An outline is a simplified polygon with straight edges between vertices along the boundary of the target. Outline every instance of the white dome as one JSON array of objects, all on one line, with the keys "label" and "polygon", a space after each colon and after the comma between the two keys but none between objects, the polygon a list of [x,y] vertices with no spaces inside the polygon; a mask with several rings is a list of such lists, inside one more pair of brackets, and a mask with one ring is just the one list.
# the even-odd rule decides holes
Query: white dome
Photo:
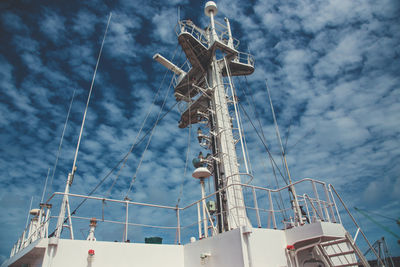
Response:
[{"label": "white dome", "polygon": [[214,16],[216,15],[218,11],[216,3],[213,1],[208,1],[205,6],[205,15],[210,16],[211,11],[213,12]]},{"label": "white dome", "polygon": [[195,170],[192,175],[195,178],[199,179],[203,178],[207,178],[211,176],[211,172],[205,167],[200,167],[196,169]]}]

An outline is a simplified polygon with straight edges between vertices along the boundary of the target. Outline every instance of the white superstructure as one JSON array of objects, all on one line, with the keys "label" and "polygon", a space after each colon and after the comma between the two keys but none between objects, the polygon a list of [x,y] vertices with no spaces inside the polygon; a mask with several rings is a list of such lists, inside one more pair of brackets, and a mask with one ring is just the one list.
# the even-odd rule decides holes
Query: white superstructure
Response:
[{"label": "white superstructure", "polygon": [[[176,29],[179,43],[187,56],[190,68],[180,68],[158,53],[153,58],[175,73],[174,82],[176,100],[186,102],[186,110],[182,113],[179,128],[185,128],[192,124],[199,124],[198,139],[201,146],[211,152],[206,156],[199,156],[193,176],[201,182],[201,199],[185,206],[167,206],[134,202],[129,199],[119,200],[98,197],[77,195],[69,192],[75,170],[75,162],[68,179],[64,193],[54,193],[47,202],[41,204],[39,209],[31,210],[32,217],[30,225],[14,246],[9,259],[1,266],[91,266],[95,267],[110,266],[188,267],[207,266],[211,267],[306,266],[370,266],[354,242],[360,235],[365,236],[356,223],[333,186],[308,178],[290,184],[280,189],[270,189],[251,185],[245,182],[251,180],[235,90],[231,77],[251,74],[254,70],[254,61],[251,55],[238,51],[238,41],[233,38],[229,21],[226,17],[223,24],[215,19],[218,11],[217,5],[211,1],[206,3],[205,13],[210,19],[210,25],[205,28],[198,27],[190,20],[179,21]],[[171,244],[161,244],[159,237],[153,237],[145,243],[136,243],[128,241],[128,232],[132,226],[174,232],[176,241]],[[84,218],[70,213],[70,199],[86,199],[103,208],[102,218],[93,218],[90,214]],[[129,217],[135,209],[150,209],[149,214],[158,214],[171,218],[173,225],[158,225],[147,222],[130,221]],[[121,226],[122,241],[103,241],[96,238],[97,221]],[[339,210],[344,208],[356,226],[357,231],[351,235],[343,226]],[[88,236],[79,241],[74,233],[73,221],[86,221]],[[276,207],[273,200],[283,192],[290,192],[288,201],[291,208]],[[118,219],[105,217],[104,209],[105,205],[113,205],[123,212]],[[211,176],[214,180],[215,192],[209,195],[205,195],[204,180]],[[58,216],[52,218],[50,211],[60,198],[62,202]],[[237,151],[242,151],[245,172],[240,172]],[[52,219],[58,220],[55,229],[50,229]],[[68,237],[62,236],[62,230],[69,233]]]}]

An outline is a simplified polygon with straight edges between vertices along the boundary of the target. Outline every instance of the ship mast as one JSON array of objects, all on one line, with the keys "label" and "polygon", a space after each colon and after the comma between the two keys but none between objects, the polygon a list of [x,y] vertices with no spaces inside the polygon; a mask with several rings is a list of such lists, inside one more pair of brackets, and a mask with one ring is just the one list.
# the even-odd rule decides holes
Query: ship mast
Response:
[{"label": "ship mast", "polygon": [[[229,97],[226,92],[234,92],[230,76],[250,75],[254,70],[254,62],[251,56],[236,50],[235,41],[232,36],[229,20],[225,18],[225,25],[214,20],[218,11],[217,6],[212,0],[205,4],[205,13],[210,19],[210,26],[204,30],[196,25],[190,20],[179,21],[177,30],[178,40],[191,66],[187,73],[157,53],[153,58],[175,73],[175,96],[178,101],[186,101],[188,107],[182,114],[179,127],[184,128],[191,124],[200,123],[202,128],[208,127],[205,135],[199,127],[198,134],[198,139],[201,145],[211,150],[212,154],[206,157],[199,157],[199,161],[213,171],[215,190],[225,189],[221,194],[217,194],[218,232],[226,231],[244,226],[251,226],[246,212],[241,183],[238,159],[236,152],[236,141],[233,134],[234,128],[232,123],[234,119],[238,122],[239,118],[231,118],[228,104],[235,103],[235,96]],[[229,77],[229,82],[224,83],[224,77]]]},{"label": "ship mast", "polygon": [[[235,144],[233,136],[231,123],[232,119],[229,113],[227,100],[228,98],[225,92],[225,86],[223,82],[221,66],[218,61],[215,51],[212,55],[211,64],[207,70],[207,76],[210,88],[212,88],[213,92],[211,103],[216,125],[214,134],[217,135],[217,145],[219,150],[218,157],[221,163],[221,171],[220,169],[221,178],[226,181],[224,185],[228,187],[226,193],[226,198],[228,218],[228,224],[230,229],[235,228],[249,224],[246,214],[245,206],[242,189],[240,185],[241,181],[239,174],[239,165],[237,159]],[[219,38],[216,32],[214,18],[217,13],[217,6],[212,2],[207,2],[205,10],[206,15],[210,17],[211,26],[210,45],[220,42]],[[231,45],[233,41],[228,41],[228,47],[232,49]],[[221,52],[225,52],[223,48]]]}]

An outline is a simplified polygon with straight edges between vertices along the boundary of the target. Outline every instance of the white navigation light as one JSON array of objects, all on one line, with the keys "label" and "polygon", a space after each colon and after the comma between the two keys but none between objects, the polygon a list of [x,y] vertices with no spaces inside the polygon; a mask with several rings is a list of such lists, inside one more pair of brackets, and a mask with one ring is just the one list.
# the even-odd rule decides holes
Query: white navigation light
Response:
[{"label": "white navigation light", "polygon": [[205,15],[209,16],[210,18],[211,12],[212,12],[214,16],[216,15],[218,11],[216,3],[213,1],[208,1],[205,6]]},{"label": "white navigation light", "polygon": [[201,179],[207,178],[211,176],[211,172],[205,167],[200,167],[196,169],[195,170],[192,175],[194,178]]}]

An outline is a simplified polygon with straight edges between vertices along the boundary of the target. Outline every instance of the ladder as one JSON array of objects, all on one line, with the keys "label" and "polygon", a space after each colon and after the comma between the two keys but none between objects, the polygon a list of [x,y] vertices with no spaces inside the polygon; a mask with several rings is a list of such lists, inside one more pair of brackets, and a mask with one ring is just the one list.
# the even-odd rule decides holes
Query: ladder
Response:
[{"label": "ladder", "polygon": [[367,260],[357,246],[354,241],[350,234],[347,231],[344,238],[337,239],[332,241],[323,242],[316,246],[316,248],[322,256],[329,266],[341,267],[350,266],[358,266],[371,267]]}]

